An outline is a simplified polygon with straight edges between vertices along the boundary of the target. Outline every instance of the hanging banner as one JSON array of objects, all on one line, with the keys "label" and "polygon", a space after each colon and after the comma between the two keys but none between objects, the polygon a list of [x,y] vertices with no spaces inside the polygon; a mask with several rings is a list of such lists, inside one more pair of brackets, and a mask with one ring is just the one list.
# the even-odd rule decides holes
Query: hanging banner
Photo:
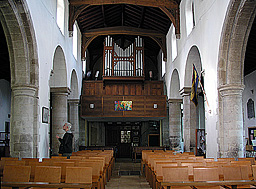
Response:
[{"label": "hanging banner", "polygon": [[115,101],[115,111],[131,111],[132,109],[132,101]]}]

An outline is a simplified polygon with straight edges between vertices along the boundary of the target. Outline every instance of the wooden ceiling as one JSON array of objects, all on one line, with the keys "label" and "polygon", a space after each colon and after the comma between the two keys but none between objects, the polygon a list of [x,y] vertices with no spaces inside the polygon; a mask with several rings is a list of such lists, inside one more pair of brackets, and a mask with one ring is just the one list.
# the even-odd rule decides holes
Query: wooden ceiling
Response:
[{"label": "wooden ceiling", "polygon": [[[145,54],[147,55],[146,59],[154,61],[155,55],[159,52],[160,47],[156,40],[152,40],[152,36],[159,40],[161,37],[154,35],[153,31],[157,32],[154,34],[166,35],[172,21],[170,18],[164,11],[169,10],[174,15],[175,10],[172,6],[180,3],[180,0],[143,0],[139,1],[133,0],[75,0],[70,0],[70,18],[69,23],[72,23],[71,28],[69,25],[69,30],[72,31],[74,22],[76,19],[82,32],[88,35],[88,39],[92,39],[91,34],[95,30],[103,34],[94,38],[88,47],[96,59],[100,57],[96,55],[97,51],[102,53],[101,46],[103,46],[104,35],[103,30],[117,32],[119,26],[119,31],[123,28],[131,31],[135,31],[133,35],[129,35],[124,32],[120,32],[118,34],[113,35],[116,42],[121,46],[125,47],[134,40],[136,32],[139,33],[149,34],[144,36],[145,46]],[[247,45],[244,67],[244,76],[252,72],[256,69],[255,59],[256,55],[256,24],[254,20]],[[0,49],[1,54],[0,59],[1,64],[0,75],[0,79],[4,79],[8,81],[11,79],[10,72],[9,54],[2,26],[0,23]],[[179,28],[176,32],[178,37],[179,32]],[[106,31],[105,35],[107,35]],[[85,46],[84,42],[83,46]]]},{"label": "wooden ceiling", "polygon": [[[83,45],[82,56],[87,48],[91,51],[94,50],[89,47],[90,43],[100,36],[104,36],[111,35],[119,44],[123,48],[134,40],[135,36],[141,35],[140,36],[144,37],[145,46],[144,46],[147,51],[157,55],[161,48],[166,59],[166,46],[165,37],[172,23],[174,24],[178,38],[180,33],[179,20],[179,5],[181,0],[69,0],[70,4],[69,9],[70,16],[69,17],[69,31],[73,31],[73,25],[76,19],[83,37],[82,41]],[[99,40],[99,46],[102,46],[103,42]],[[94,47],[97,45],[94,41]]]}]

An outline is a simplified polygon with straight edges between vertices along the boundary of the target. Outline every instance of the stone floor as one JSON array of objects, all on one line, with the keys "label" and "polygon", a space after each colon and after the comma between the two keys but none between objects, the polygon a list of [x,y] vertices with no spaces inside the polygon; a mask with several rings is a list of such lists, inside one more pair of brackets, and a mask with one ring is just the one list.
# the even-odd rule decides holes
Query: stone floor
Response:
[{"label": "stone floor", "polygon": [[150,188],[149,184],[146,180],[144,176],[140,176],[140,163],[138,160],[135,164],[131,159],[116,159],[115,166],[110,181],[107,183],[106,188],[107,189],[131,189],[136,189],[140,188],[144,189],[148,189]]}]

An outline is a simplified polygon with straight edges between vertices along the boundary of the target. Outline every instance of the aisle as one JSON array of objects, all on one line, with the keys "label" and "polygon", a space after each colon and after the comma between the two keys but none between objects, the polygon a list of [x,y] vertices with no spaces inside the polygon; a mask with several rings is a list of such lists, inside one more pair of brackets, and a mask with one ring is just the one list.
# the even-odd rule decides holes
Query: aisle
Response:
[{"label": "aisle", "polygon": [[140,163],[133,163],[131,159],[117,159],[115,163],[115,167],[113,171],[113,174],[109,182],[107,183],[106,188],[107,189],[132,189],[130,188],[137,189],[148,189],[150,188],[149,184],[143,176],[140,176]]}]

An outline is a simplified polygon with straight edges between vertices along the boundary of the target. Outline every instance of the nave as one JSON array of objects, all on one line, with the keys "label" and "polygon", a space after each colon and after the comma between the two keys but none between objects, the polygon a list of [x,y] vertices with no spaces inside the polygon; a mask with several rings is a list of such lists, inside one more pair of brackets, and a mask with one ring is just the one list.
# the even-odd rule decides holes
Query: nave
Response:
[{"label": "nave", "polygon": [[131,188],[136,189],[140,188],[145,189],[150,188],[149,183],[146,181],[145,176],[141,176],[140,173],[140,165],[141,167],[140,161],[133,162],[132,159],[128,158],[117,158],[115,164],[110,181],[106,184],[106,189],[121,189]]}]

